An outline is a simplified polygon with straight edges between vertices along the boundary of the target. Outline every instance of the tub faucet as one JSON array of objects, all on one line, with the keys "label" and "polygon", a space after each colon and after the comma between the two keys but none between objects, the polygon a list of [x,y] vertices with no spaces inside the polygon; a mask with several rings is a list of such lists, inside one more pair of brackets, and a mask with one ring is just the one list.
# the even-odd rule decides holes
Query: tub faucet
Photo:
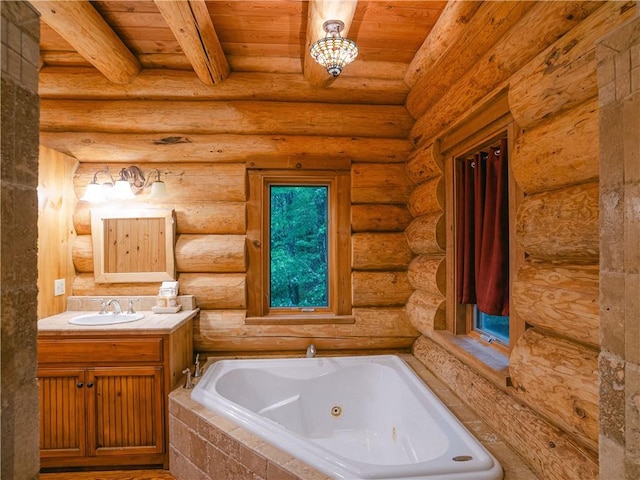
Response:
[{"label": "tub faucet", "polygon": [[314,358],[316,354],[316,348],[314,344],[310,344],[307,349],[306,352],[306,357],[309,358]]},{"label": "tub faucet", "polygon": [[110,299],[106,304],[107,307],[113,304],[113,312],[116,316],[117,315],[122,313],[122,309],[120,304],[118,300],[116,299]]},{"label": "tub faucet", "polygon": [[191,370],[187,367],[186,369],[181,372],[186,375],[186,379],[185,383],[183,387],[185,389],[192,389],[193,387]]},{"label": "tub faucet", "polygon": [[193,377],[196,378],[200,377],[202,374],[202,372],[200,368],[199,355],[199,353],[197,353],[195,359],[195,366],[194,370]]}]

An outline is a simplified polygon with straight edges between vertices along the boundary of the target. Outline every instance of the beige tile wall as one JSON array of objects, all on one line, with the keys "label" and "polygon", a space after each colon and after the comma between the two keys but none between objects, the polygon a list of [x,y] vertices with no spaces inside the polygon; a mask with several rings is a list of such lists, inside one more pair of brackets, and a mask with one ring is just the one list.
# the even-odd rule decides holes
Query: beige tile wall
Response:
[{"label": "beige tile wall", "polygon": [[630,480],[640,478],[640,15],[636,17],[609,34],[598,43],[597,50],[600,117],[600,308],[602,348],[599,361],[600,383],[600,413],[599,422],[600,480]]},{"label": "beige tile wall", "polygon": [[1,228],[1,341],[2,361],[1,390],[2,457],[0,478],[26,479],[37,478],[39,468],[38,393],[36,378],[37,353],[36,349],[37,291],[37,233],[38,201],[37,195],[39,122],[39,101],[37,90],[39,47],[39,17],[27,2],[1,1],[1,109]]}]

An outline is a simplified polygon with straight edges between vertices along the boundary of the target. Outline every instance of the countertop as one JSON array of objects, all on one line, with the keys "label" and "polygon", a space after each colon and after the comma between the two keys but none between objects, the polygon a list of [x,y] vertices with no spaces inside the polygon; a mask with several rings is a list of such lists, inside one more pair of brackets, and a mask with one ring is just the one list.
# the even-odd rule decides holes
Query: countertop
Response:
[{"label": "countertop", "polygon": [[67,311],[38,321],[38,335],[57,335],[61,336],[72,335],[105,335],[158,334],[170,334],[197,315],[199,308],[190,310],[182,310],[176,313],[164,314],[157,314],[149,310],[136,312],[145,315],[143,319],[131,322],[117,324],[89,326],[72,324],[68,321],[74,317],[98,312],[89,310]]}]

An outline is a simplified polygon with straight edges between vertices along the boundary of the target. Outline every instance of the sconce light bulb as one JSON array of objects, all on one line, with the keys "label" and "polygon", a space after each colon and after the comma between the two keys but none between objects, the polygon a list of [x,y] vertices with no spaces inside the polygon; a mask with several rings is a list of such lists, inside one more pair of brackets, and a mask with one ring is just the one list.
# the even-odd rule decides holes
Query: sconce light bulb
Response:
[{"label": "sconce light bulb", "polygon": [[150,197],[156,199],[163,199],[167,197],[167,192],[165,183],[161,181],[156,181],[151,184],[151,193]]},{"label": "sconce light bulb", "polygon": [[113,198],[119,200],[131,199],[134,198],[134,194],[131,189],[131,186],[129,182],[125,180],[117,180],[113,189]]},{"label": "sconce light bulb", "polygon": [[84,194],[80,199],[91,203],[98,203],[106,201],[105,191],[101,185],[97,183],[93,183],[88,184]]}]

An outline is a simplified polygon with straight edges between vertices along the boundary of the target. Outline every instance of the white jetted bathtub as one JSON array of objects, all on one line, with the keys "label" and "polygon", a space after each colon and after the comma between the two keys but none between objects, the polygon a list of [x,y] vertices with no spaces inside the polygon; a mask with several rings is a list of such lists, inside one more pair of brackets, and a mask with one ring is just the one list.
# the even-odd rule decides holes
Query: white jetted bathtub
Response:
[{"label": "white jetted bathtub", "polygon": [[407,479],[448,479],[487,480],[501,479],[503,475],[500,464],[462,425],[399,357],[391,355],[378,356],[240,360],[221,360],[209,367],[192,392],[194,400],[242,426],[267,441],[335,479]]}]

